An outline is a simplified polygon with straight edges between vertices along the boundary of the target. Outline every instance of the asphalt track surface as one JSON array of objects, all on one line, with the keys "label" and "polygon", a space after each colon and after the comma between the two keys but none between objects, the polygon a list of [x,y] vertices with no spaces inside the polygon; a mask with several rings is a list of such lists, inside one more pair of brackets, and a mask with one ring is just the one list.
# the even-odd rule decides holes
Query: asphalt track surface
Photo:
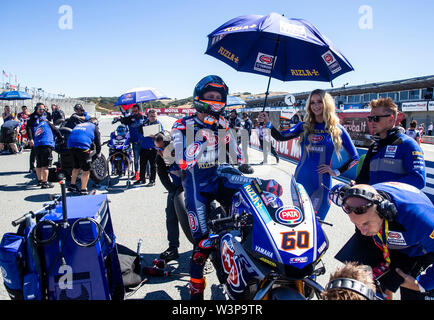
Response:
[{"label": "asphalt track surface", "polygon": [[[158,258],[160,253],[166,249],[168,245],[165,221],[165,210],[167,193],[157,176],[156,186],[152,187],[141,187],[124,190],[121,185],[126,181],[121,181],[119,187],[115,186],[113,190],[101,190],[97,192],[107,194],[110,201],[109,205],[115,234],[118,243],[136,251],[139,239],[143,240],[140,253],[144,264],[151,266],[153,258]],[[31,210],[35,211],[41,208],[43,203],[49,201],[49,195],[55,193],[60,194],[60,186],[56,185],[53,189],[41,189],[35,186],[36,178],[34,174],[28,174],[29,151],[16,155],[0,155],[0,233],[1,237],[5,232],[14,232],[15,228],[11,226],[11,221]],[[329,247],[323,259],[326,269],[326,274],[319,277],[318,282],[324,286],[329,278],[330,273],[343,264],[334,259],[335,255],[351,236],[355,228],[341,209],[332,204],[326,220],[334,226],[323,225],[329,240]],[[126,299],[167,300],[189,300],[188,276],[151,277],[136,292]],[[277,165],[273,156],[269,156],[269,165],[254,165],[255,174],[251,175],[276,179],[284,188],[289,185],[287,173],[294,173],[295,165],[282,159]],[[169,268],[175,272],[188,273],[191,252],[192,246],[181,231],[179,252],[180,256],[178,260],[169,262]],[[204,294],[205,300],[227,300],[223,286],[219,284],[215,272],[206,273],[207,286]],[[110,117],[101,117],[100,122],[100,128],[102,135],[102,141],[108,140],[111,131],[115,129],[118,124],[112,125]],[[250,163],[257,164],[263,160],[263,154],[250,148],[249,153]],[[160,118],[166,130],[170,130],[173,119],[162,115]],[[0,300],[9,300],[0,274]],[[108,146],[103,146],[103,154],[108,155]],[[58,154],[54,154],[55,160]],[[339,182],[334,180],[333,184]]]}]

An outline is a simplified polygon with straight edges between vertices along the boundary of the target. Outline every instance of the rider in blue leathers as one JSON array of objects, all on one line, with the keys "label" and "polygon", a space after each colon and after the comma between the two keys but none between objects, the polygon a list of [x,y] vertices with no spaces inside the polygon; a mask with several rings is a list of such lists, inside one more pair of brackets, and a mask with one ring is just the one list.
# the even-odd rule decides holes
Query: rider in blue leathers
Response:
[{"label": "rider in blue leathers", "polygon": [[126,126],[122,124],[120,124],[115,131],[111,132],[110,136],[110,140],[108,142],[109,152],[109,156],[112,168],[112,174],[115,174],[116,169],[113,154],[118,152],[122,153],[125,157],[122,161],[124,165],[123,169],[116,173],[120,175],[125,173],[128,169],[128,163],[132,157],[130,145],[130,138],[128,130]]},{"label": "rider in blue leathers", "polygon": [[[315,121],[314,131],[303,138],[301,145],[301,156],[296,169],[294,176],[297,182],[302,184],[311,199],[313,207],[320,220],[324,220],[330,208],[330,203],[328,195],[330,189],[332,185],[331,173],[335,176],[337,176],[353,167],[359,161],[359,155],[348,133],[343,126],[337,123],[337,127],[341,132],[340,136],[343,148],[348,154],[347,160],[342,163],[339,168],[331,169],[330,167],[333,154],[335,150],[335,144],[327,128],[327,116],[325,116],[325,102],[324,103],[322,114],[323,122]],[[271,134],[273,138],[279,141],[284,141],[299,137],[305,130],[304,126],[305,122],[300,122],[290,129],[279,132],[268,119],[268,117],[264,112],[262,116],[267,124],[265,126],[271,130]],[[311,93],[311,97],[317,96],[321,98],[321,94],[329,95],[321,90],[316,90]],[[325,172],[320,171],[321,166],[328,166],[329,171]],[[312,109],[312,106],[306,105],[307,110]],[[326,101],[326,97],[321,100]]]},{"label": "rider in blue leathers", "polygon": [[[351,187],[340,185],[335,186],[330,194],[335,194],[335,190],[340,192],[340,196],[332,199],[336,204],[341,206],[362,234],[373,239],[369,244],[362,239],[358,238],[359,244],[364,242],[363,247],[367,251],[361,254],[370,255],[381,252],[383,259],[381,266],[372,265],[375,276],[382,276],[378,279],[384,288],[394,293],[405,279],[395,273],[397,268],[418,279],[424,291],[432,291],[434,287],[434,277],[432,266],[434,259],[434,205],[422,191],[411,185],[399,182],[385,182],[372,185],[356,185]],[[422,294],[401,287],[401,300],[424,298]],[[374,210],[369,208],[375,204]],[[421,272],[426,269],[425,273]]]},{"label": "rider in blue leathers", "polygon": [[236,139],[231,132],[228,121],[221,116],[224,110],[229,89],[220,77],[212,75],[204,78],[196,85],[193,95],[194,103],[197,113],[193,116],[184,117],[175,122],[172,129],[172,137],[174,142],[176,162],[184,173],[182,182],[185,193],[185,204],[187,209],[190,228],[195,242],[192,257],[190,263],[190,291],[192,299],[203,299],[203,293],[205,286],[205,280],[203,276],[203,268],[208,256],[213,248],[208,238],[207,214],[212,200],[216,199],[220,202],[222,183],[218,175],[218,164],[226,161],[226,151],[228,146],[231,161],[241,169],[246,167],[241,149],[238,147]]}]

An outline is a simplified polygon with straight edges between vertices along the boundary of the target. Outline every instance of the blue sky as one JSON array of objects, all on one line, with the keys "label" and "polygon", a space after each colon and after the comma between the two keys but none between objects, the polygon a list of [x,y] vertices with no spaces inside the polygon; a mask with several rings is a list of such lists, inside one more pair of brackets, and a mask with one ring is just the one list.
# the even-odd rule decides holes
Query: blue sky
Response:
[{"label": "blue sky", "polygon": [[[434,74],[434,1],[350,0],[307,1],[279,0],[214,0],[158,0],[87,0],[37,0],[8,1],[1,0],[0,25],[2,43],[0,51],[0,70],[16,75],[21,86],[37,87],[51,93],[63,93],[70,97],[89,96],[118,96],[128,89],[141,86],[157,87],[172,98],[183,98],[191,96],[194,85],[206,74],[218,74],[227,82],[231,93],[240,92],[263,93],[266,89],[267,77],[236,71],[217,59],[204,54],[207,44],[207,35],[225,22],[235,17],[248,14],[266,15],[271,12],[281,13],[290,18],[302,18],[309,21],[333,42],[356,69],[334,80],[335,88],[344,84],[355,85],[373,82],[394,80]],[[331,84],[320,82],[284,82],[272,79],[270,91],[300,92],[320,88],[329,89]],[[58,23],[63,15],[58,12],[61,5],[69,5],[72,9],[72,30],[60,30]],[[372,29],[361,29],[358,24],[363,15],[359,13],[359,8],[365,4],[372,8]]]}]

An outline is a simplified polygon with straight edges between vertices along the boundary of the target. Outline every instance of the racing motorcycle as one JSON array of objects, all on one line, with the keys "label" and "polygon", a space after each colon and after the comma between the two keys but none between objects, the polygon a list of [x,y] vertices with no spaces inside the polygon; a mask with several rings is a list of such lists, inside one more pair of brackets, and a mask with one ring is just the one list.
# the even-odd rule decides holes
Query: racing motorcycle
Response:
[{"label": "racing motorcycle", "polygon": [[133,175],[133,170],[132,149],[129,140],[129,133],[124,125],[120,125],[115,132],[112,132],[109,140],[103,143],[103,145],[108,144],[109,150],[109,156],[107,160],[108,174],[108,187],[113,186],[117,177],[119,179],[124,176],[127,178],[126,187],[127,188],[131,185],[130,181]]},{"label": "racing motorcycle", "polygon": [[[52,168],[49,168],[49,182],[58,182],[58,174],[63,174],[67,180],[70,180],[72,174],[73,166],[73,161],[72,156],[69,151],[67,147],[67,140],[72,130],[68,127],[61,125],[59,128],[59,130],[64,139],[60,142],[56,141],[55,150],[58,155],[58,161],[54,162]],[[90,178],[95,184],[99,184],[105,179],[108,174],[108,170],[105,156],[101,154],[95,158],[96,151],[92,148],[90,155],[92,158],[90,173]]]},{"label": "racing motorcycle", "polygon": [[230,206],[226,209],[219,207],[215,209],[219,212],[215,219],[210,220],[210,229],[212,233],[208,238],[215,243],[216,251],[211,257],[219,281],[225,286],[226,292],[231,299],[238,300],[303,300],[312,299],[315,295],[319,300],[323,288],[315,281],[316,277],[325,273],[325,267],[321,260],[329,245],[326,235],[321,226],[322,222],[317,219],[310,200],[303,186],[295,181],[293,176],[286,173],[280,177],[280,184],[288,186],[280,196],[267,191],[262,179],[254,179],[249,183],[244,184],[240,190],[233,195]]},{"label": "racing motorcycle", "polygon": [[20,123],[18,130],[17,137],[17,143],[18,151],[22,151],[21,150],[30,148],[29,143],[27,132],[27,121],[25,120],[21,120]]}]

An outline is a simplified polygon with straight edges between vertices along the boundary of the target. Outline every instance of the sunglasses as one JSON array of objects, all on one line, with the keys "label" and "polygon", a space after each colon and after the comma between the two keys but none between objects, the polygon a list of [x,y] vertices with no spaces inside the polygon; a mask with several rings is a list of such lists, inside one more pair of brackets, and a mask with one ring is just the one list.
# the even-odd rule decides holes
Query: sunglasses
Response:
[{"label": "sunglasses", "polygon": [[391,116],[391,114],[387,114],[389,115],[384,115],[368,116],[367,118],[369,122],[373,122],[372,121],[376,122],[376,123],[380,121],[380,118],[387,117]]},{"label": "sunglasses", "polygon": [[373,202],[369,202],[368,204],[362,206],[356,207],[354,207],[348,206],[345,202],[342,206],[342,208],[346,214],[350,214],[350,213],[354,212],[354,214],[358,215],[366,213],[374,204]]}]

